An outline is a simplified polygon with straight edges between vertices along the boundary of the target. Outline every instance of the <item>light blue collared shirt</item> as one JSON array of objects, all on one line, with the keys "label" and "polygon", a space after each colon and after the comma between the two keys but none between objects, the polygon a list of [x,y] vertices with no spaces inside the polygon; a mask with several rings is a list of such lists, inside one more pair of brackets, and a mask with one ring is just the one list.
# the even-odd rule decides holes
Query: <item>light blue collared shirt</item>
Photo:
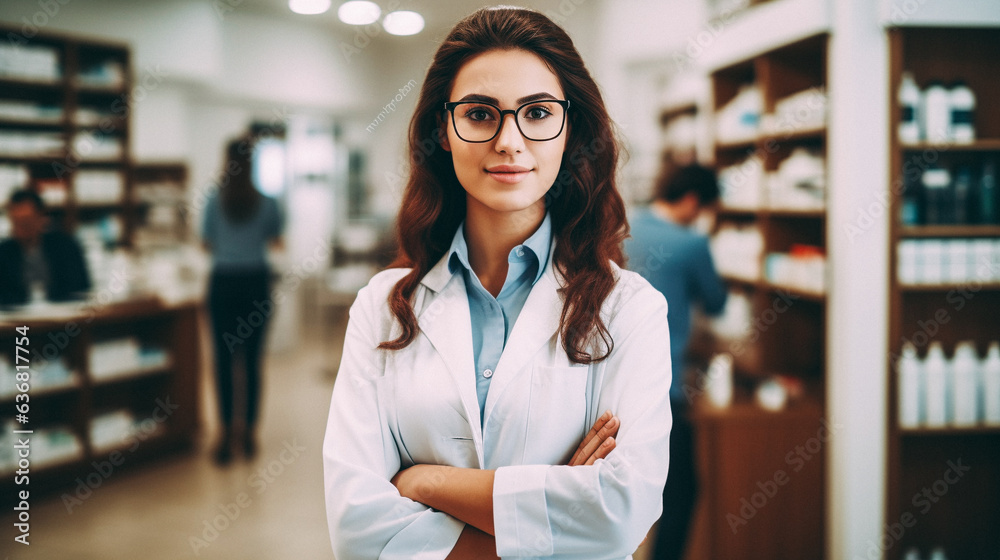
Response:
[{"label": "light blue collared shirt", "polygon": [[470,309],[477,393],[481,425],[484,417],[485,404],[492,377],[517,318],[533,286],[542,275],[548,262],[551,239],[551,219],[547,212],[542,224],[525,242],[513,248],[508,255],[508,272],[498,297],[494,298],[482,285],[477,275],[473,272],[469,263],[468,247],[464,235],[464,220],[457,230],[449,250],[449,270],[454,274],[461,266]]}]

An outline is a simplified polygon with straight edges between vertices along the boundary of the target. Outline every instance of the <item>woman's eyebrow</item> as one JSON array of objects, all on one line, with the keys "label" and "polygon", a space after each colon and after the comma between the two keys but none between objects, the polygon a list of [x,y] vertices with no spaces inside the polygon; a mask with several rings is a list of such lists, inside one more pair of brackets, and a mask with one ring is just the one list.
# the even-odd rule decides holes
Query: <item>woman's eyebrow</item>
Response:
[{"label": "woman's eyebrow", "polygon": [[[458,100],[460,102],[477,102],[488,103],[496,105],[500,104],[497,98],[480,94],[473,93],[465,96]],[[541,92],[516,99],[516,102],[519,106],[533,101],[545,99],[557,99],[557,97],[549,93]]]}]

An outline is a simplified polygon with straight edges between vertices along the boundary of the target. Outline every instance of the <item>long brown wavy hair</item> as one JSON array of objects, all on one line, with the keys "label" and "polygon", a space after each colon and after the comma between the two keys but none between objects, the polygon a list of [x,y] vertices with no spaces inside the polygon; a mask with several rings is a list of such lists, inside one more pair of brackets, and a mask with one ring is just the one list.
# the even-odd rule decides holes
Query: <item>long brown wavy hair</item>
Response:
[{"label": "long brown wavy hair", "polygon": [[403,330],[397,339],[380,343],[380,348],[395,350],[406,347],[417,336],[418,324],[410,300],[421,279],[444,255],[466,212],[466,194],[457,178],[451,154],[440,146],[447,120],[443,110],[458,70],[473,57],[492,50],[523,50],[539,56],[557,76],[571,105],[568,111],[567,142],[558,176],[544,198],[552,220],[553,234],[557,242],[552,259],[566,280],[560,291],[564,301],[560,321],[564,349],[572,362],[586,364],[604,360],[613,349],[613,341],[600,315],[601,306],[616,284],[611,262],[624,266],[622,243],[628,232],[624,203],[614,184],[619,150],[612,123],[598,89],[568,34],[545,15],[528,9],[499,7],[480,9],[458,23],[439,47],[430,66],[409,129],[410,172],[397,222],[399,254],[389,268],[411,267],[412,271],[396,283],[387,301]]},{"label": "long brown wavy hair", "polygon": [[245,140],[237,140],[229,141],[226,150],[226,163],[223,171],[224,177],[220,183],[221,187],[220,192],[222,207],[226,218],[233,223],[242,223],[253,217],[256,213],[261,201],[261,195],[253,183],[252,174],[252,146]]}]

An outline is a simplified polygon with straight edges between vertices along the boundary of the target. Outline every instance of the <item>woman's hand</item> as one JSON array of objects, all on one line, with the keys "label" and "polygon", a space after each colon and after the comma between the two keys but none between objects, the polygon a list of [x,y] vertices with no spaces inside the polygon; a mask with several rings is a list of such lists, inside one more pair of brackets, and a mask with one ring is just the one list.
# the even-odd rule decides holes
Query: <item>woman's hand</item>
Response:
[{"label": "woman's hand", "polygon": [[595,423],[583,440],[568,464],[569,466],[591,465],[598,459],[607,457],[616,446],[614,438],[617,434],[620,426],[620,420],[609,411],[606,411]]}]

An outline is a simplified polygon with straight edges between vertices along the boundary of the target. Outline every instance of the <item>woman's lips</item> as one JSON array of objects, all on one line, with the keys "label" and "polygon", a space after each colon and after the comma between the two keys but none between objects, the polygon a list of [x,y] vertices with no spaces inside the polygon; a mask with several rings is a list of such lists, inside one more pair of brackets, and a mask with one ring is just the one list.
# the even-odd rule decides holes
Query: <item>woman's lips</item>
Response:
[{"label": "woman's lips", "polygon": [[509,184],[517,183],[527,177],[531,170],[517,166],[508,166],[504,165],[487,169],[486,172],[496,181]]}]

